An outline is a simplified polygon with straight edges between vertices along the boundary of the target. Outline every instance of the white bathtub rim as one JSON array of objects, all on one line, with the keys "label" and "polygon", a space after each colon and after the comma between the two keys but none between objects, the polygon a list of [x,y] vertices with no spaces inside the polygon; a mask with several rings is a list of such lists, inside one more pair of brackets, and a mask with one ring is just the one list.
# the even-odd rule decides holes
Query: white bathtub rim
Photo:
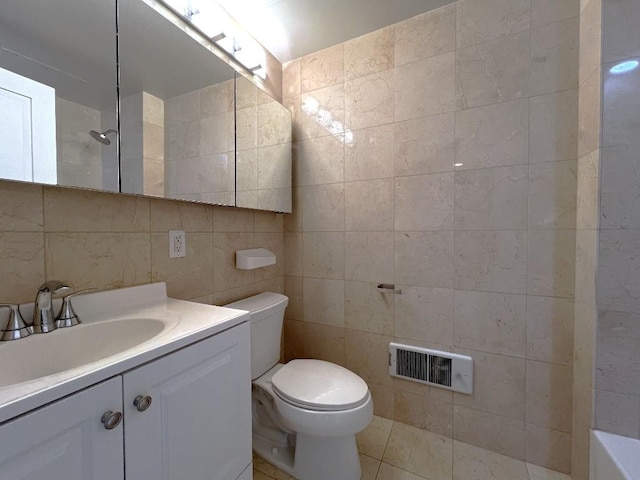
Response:
[{"label": "white bathtub rim", "polygon": [[[606,477],[599,478],[598,475],[602,469],[610,466],[618,470],[619,480],[635,480],[640,479],[640,440],[597,430],[592,430],[591,455],[592,471],[595,476],[591,480],[618,480],[609,476],[612,472],[608,468]],[[602,465],[603,462],[610,465]]]}]

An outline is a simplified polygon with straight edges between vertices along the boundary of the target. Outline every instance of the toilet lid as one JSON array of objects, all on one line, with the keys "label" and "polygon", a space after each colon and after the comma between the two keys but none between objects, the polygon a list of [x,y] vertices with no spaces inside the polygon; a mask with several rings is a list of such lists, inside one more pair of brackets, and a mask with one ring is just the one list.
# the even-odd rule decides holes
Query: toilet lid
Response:
[{"label": "toilet lid", "polygon": [[292,360],[275,373],[272,378],[272,384],[274,391],[286,401],[304,408],[315,410],[345,410],[356,407],[364,403],[368,397],[368,386],[358,375],[342,367],[332,363],[319,360]]}]

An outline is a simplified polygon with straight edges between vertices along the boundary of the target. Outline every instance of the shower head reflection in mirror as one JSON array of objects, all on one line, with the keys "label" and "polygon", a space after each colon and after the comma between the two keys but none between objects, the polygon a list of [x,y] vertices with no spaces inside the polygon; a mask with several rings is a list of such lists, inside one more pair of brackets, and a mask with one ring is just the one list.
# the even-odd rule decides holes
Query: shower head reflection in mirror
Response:
[{"label": "shower head reflection in mirror", "polygon": [[110,145],[111,141],[106,137],[112,133],[117,133],[117,131],[113,129],[110,129],[102,133],[92,130],[89,132],[92,138],[93,138],[104,145]]}]

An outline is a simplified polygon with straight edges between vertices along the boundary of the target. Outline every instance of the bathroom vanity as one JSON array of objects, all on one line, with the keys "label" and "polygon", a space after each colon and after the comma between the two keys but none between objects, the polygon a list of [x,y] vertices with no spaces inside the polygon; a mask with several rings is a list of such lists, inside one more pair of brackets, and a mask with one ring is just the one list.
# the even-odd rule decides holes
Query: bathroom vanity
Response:
[{"label": "bathroom vanity", "polygon": [[[0,374],[0,452],[0,478],[23,479],[107,480],[122,479],[181,479],[246,480],[251,479],[250,342],[247,312],[168,299],[163,283],[87,295],[76,299],[74,308],[83,321],[82,325],[1,344],[0,359],[4,368],[21,366],[12,363],[9,349],[29,350],[32,356],[51,356],[54,371],[56,354],[69,365],[67,357],[93,353],[71,344],[62,352],[59,348],[65,334],[71,337],[76,328],[75,341],[84,336],[80,329],[102,335],[104,357],[85,364],[80,359],[76,367],[38,376],[25,366],[25,377],[36,377],[12,385]],[[127,337],[127,322],[134,324],[150,320],[162,322],[162,329],[143,328],[151,332],[151,339],[133,331],[132,336],[141,339],[123,351],[109,350],[109,342]],[[56,345],[57,352],[46,349],[47,338]],[[126,331],[114,334],[105,323]],[[89,345],[95,353],[101,347]],[[20,380],[18,373],[11,381]]]}]

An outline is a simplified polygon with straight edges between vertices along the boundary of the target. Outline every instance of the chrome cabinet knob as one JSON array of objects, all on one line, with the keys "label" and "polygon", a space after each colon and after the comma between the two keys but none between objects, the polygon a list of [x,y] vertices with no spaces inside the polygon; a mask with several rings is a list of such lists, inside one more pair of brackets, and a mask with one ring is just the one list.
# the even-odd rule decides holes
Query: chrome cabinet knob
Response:
[{"label": "chrome cabinet knob", "polygon": [[147,410],[151,405],[152,401],[152,396],[147,396],[139,395],[134,399],[133,404],[139,412],[143,412]]},{"label": "chrome cabinet knob", "polygon": [[106,411],[101,418],[101,422],[103,423],[105,429],[109,430],[114,429],[121,423],[122,419],[122,413],[118,412]]}]

